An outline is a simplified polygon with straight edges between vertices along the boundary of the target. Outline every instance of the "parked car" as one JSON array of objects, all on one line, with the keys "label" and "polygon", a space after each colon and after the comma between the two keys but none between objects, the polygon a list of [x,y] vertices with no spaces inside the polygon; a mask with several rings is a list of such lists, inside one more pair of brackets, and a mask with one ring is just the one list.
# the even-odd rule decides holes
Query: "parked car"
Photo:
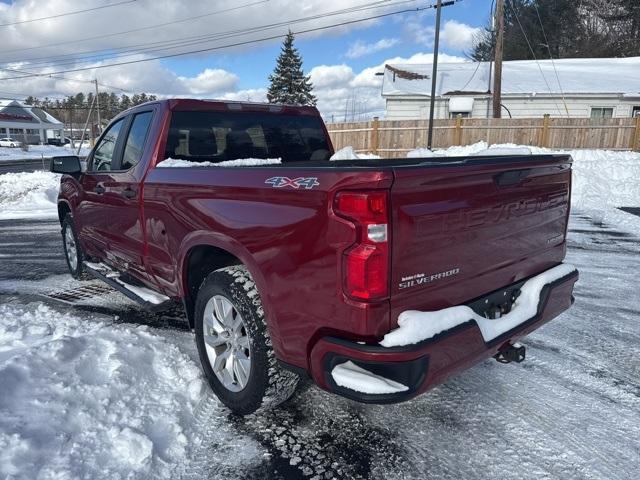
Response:
[{"label": "parked car", "polygon": [[501,362],[522,361],[526,352],[516,341],[571,307],[578,271],[564,262],[573,163],[569,155],[496,156],[330,161],[333,146],[316,108],[180,99],[149,102],[122,113],[112,121],[88,157],[85,172],[76,157],[54,157],[51,170],[63,174],[58,206],[67,265],[75,279],[91,274],[152,309],[169,308],[179,302],[195,335],[202,367],[210,385],[222,402],[237,413],[245,414],[289,399],[301,377],[309,377],[321,388],[361,402],[392,403],[410,399],[485,358],[494,356]]},{"label": "parked car", "polygon": [[20,146],[20,142],[12,138],[6,137],[4,138],[0,138],[0,147],[7,147],[14,148]]},{"label": "parked car", "polygon": [[70,143],[70,139],[66,137],[62,139],[60,138],[51,138],[47,139],[47,144],[49,145],[58,146],[62,146],[66,145]]}]

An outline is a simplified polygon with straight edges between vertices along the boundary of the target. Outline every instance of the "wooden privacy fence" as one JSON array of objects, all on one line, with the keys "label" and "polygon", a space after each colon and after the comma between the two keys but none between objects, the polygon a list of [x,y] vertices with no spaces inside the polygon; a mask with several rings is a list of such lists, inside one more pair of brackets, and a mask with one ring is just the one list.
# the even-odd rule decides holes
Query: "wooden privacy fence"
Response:
[{"label": "wooden privacy fence", "polygon": [[[546,115],[542,118],[512,119],[465,119],[464,118],[434,120],[433,147],[444,148],[456,145],[467,145],[482,141],[492,144],[510,143],[559,149],[580,149],[584,148],[640,151],[640,118],[591,119],[587,118],[554,118]],[[387,157],[404,157],[408,151],[427,145],[428,120],[374,120],[366,122],[336,123],[327,125],[335,150],[352,145],[357,152],[368,152]]]}]

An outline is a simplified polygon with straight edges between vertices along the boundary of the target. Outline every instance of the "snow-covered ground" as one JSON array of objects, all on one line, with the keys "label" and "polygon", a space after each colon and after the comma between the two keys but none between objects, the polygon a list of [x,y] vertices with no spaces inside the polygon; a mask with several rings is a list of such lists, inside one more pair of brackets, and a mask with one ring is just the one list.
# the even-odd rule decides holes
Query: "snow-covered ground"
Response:
[{"label": "snow-covered ground", "polygon": [[195,407],[202,396],[204,384],[196,364],[179,348],[185,339],[161,336],[147,328],[115,325],[103,320],[88,321],[80,316],[58,312],[42,304],[32,303],[28,305],[0,304],[0,478],[127,478],[137,472],[164,471],[185,459],[187,450],[194,437],[191,421]]},{"label": "snow-covered ground", "polygon": [[0,219],[33,218],[44,219],[57,217],[57,199],[60,181],[60,175],[44,171],[10,173],[0,174]]},{"label": "snow-covered ground", "polygon": [[0,222],[0,258],[3,262],[0,300],[0,478],[22,479],[45,478],[151,478],[302,479],[321,478],[392,479],[499,478],[507,471],[512,478],[629,479],[636,475],[640,443],[640,314],[636,284],[640,263],[640,238],[612,224],[602,224],[583,214],[573,213],[570,224],[568,261],[580,270],[575,307],[525,339],[527,359],[523,364],[501,365],[489,359],[409,403],[387,406],[360,405],[312,388],[278,410],[238,419],[227,412],[203,385],[192,335],[174,322],[156,321],[116,292],[69,306],[41,298],[37,295],[88,284],[40,270],[34,280],[20,280],[44,259],[50,272],[64,272],[61,249],[52,247],[49,238],[59,238],[58,223]]},{"label": "snow-covered ground", "polygon": [[[50,145],[30,145],[27,153],[20,148],[0,147],[0,162],[5,161],[12,161],[28,159],[33,159],[50,158],[55,156],[76,155],[78,150],[78,142],[76,142],[76,146],[73,150],[69,145],[59,147]],[[86,156],[90,151],[90,146],[88,142],[83,142],[83,146],[80,150],[80,156]]]},{"label": "snow-covered ground", "polygon": [[489,359],[409,403],[387,406],[361,405],[311,387],[280,409],[243,418],[232,416],[211,394],[200,371],[193,337],[180,319],[149,314],[115,291],[67,305],[39,295],[99,282],[77,282],[65,273],[58,222],[15,218],[28,215],[28,206],[46,198],[55,217],[55,201],[45,194],[57,185],[56,177],[45,172],[0,175],[0,215],[17,211],[11,220],[0,220],[0,479],[139,479],[154,478],[297,479],[364,478],[385,479],[483,479],[507,476],[523,479],[635,479],[640,461],[640,313],[637,279],[640,268],[640,218],[613,208],[619,206],[640,207],[638,154],[594,151],[575,154],[574,207],[570,222],[567,262],[580,269],[573,308],[525,339],[528,360],[521,364],[501,365]]}]

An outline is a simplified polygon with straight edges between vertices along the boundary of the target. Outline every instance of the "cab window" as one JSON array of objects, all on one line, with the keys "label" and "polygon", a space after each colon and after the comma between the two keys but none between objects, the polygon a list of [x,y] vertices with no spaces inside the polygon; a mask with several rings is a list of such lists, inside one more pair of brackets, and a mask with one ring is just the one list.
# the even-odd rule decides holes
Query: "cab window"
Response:
[{"label": "cab window", "polygon": [[109,127],[107,131],[101,139],[95,149],[89,170],[97,172],[104,171],[110,171],[116,148],[118,138],[124,123],[124,119],[120,119]]}]

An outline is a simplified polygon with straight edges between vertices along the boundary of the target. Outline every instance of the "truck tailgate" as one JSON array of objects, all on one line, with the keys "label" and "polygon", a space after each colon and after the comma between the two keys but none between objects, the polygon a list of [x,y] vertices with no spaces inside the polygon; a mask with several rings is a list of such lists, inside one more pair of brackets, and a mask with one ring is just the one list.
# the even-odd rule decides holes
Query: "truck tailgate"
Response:
[{"label": "truck tailgate", "polygon": [[398,314],[406,310],[434,310],[461,304],[557,265],[563,260],[566,248],[565,239],[569,211],[571,184],[571,157],[546,155],[521,157],[480,157],[469,159],[452,159],[440,165],[431,163],[418,166],[399,167],[394,169],[395,179],[391,190],[392,224],[391,289],[391,326],[396,327]]}]

